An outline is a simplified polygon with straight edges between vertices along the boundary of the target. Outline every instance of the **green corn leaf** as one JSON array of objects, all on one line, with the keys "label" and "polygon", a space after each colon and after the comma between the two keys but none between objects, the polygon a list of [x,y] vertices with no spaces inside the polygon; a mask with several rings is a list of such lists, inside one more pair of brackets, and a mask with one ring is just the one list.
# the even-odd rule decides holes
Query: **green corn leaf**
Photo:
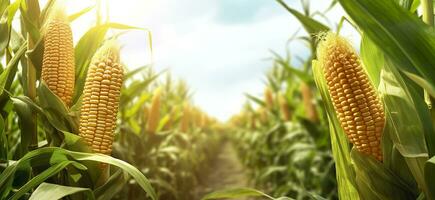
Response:
[{"label": "green corn leaf", "polygon": [[307,32],[312,36],[320,32],[329,30],[329,27],[326,26],[310,17],[305,15],[294,9],[285,4],[283,0],[277,0],[284,8],[299,20]]},{"label": "green corn leaf", "polygon": [[260,191],[250,188],[236,188],[234,189],[227,189],[219,191],[216,191],[206,195],[201,199],[203,200],[222,199],[234,199],[244,197],[264,197],[264,198],[273,200],[276,199]]},{"label": "green corn leaf", "polygon": [[94,7],[95,6],[90,6],[88,7],[83,9],[78,12],[73,14],[68,17],[68,20],[71,22],[75,21],[78,18],[92,10]]},{"label": "green corn leaf", "polygon": [[418,194],[413,193],[406,183],[405,183],[391,171],[383,166],[380,162],[372,158],[362,154],[357,151],[358,150],[353,149],[351,154],[352,160],[355,164],[356,176],[356,180],[357,188],[362,199],[385,200],[398,200],[415,199]]},{"label": "green corn leaf", "polygon": [[74,187],[68,186],[64,186],[55,184],[47,183],[42,183],[32,194],[29,199],[30,200],[36,200],[43,199],[56,200],[78,193],[84,193],[89,200],[93,200],[96,198],[95,197],[91,189],[87,188]]},{"label": "green corn leaf", "polygon": [[425,134],[431,134],[432,124],[427,108],[425,107],[423,99],[416,94],[413,88],[406,85],[406,80],[404,80],[398,71],[393,67],[391,62],[388,59],[385,66],[381,74],[381,81],[379,87],[379,91],[385,104],[385,110],[387,122],[386,128],[384,132],[388,134],[394,143],[395,147],[405,159],[407,164],[420,188],[427,192],[427,188],[424,181],[424,171],[423,173],[424,164],[427,159],[428,155],[425,138]]},{"label": "green corn leaf", "polygon": [[75,48],[76,79],[76,84],[75,91],[73,99],[74,104],[78,99],[82,93],[89,65],[94,54],[101,45],[105,39],[106,34],[109,29],[113,29],[130,30],[134,29],[148,31],[141,28],[115,23],[107,23],[105,24],[98,25],[88,30],[82,37],[77,44]]},{"label": "green corn leaf", "polygon": [[119,191],[121,191],[124,186],[124,184],[128,181],[129,177],[124,173],[123,174],[122,170],[117,170],[113,175],[109,177],[108,181],[101,186],[95,189],[94,193],[97,199],[100,200],[109,200],[113,198]]},{"label": "green corn leaf", "polygon": [[4,93],[3,92],[6,88],[6,90],[10,89],[6,86],[10,86],[10,84],[15,76],[17,69],[18,64],[21,58],[24,54],[27,48],[27,43],[24,43],[16,53],[8,64],[5,71],[3,71],[0,75],[0,95]]},{"label": "green corn leaf", "polygon": [[369,76],[371,81],[375,86],[376,88],[379,84],[380,80],[380,72],[384,65],[384,57],[382,52],[378,48],[370,39],[366,34],[363,34],[361,42],[361,46],[360,48],[361,54],[361,58],[364,64],[364,68],[367,72]]},{"label": "green corn leaf", "polygon": [[[425,179],[426,183],[429,188],[435,188],[435,157],[433,157],[426,162],[424,170],[425,170]],[[429,190],[428,193],[427,199],[434,199],[435,197],[435,191],[433,190]]]},{"label": "green corn leaf", "polygon": [[44,181],[60,172],[60,171],[69,165],[73,163],[73,161],[63,161],[50,166],[50,167],[34,177],[30,180],[15,193],[10,199],[11,200],[17,200],[21,198],[24,194],[33,188],[39,185]]},{"label": "green corn leaf", "polygon": [[61,148],[55,147],[48,147],[44,148],[40,148],[36,150],[30,152],[25,155],[19,160],[9,165],[0,175],[0,191],[5,192],[3,188],[7,188],[12,184],[11,180],[13,180],[15,172],[21,167],[26,166],[33,165],[33,167],[37,166],[46,165],[51,163],[53,159],[59,162],[73,160],[71,161],[84,162],[91,161],[105,163],[118,167],[124,171],[122,172],[128,174],[133,177],[142,189],[154,200],[158,199],[157,198],[156,194],[149,181],[139,170],[124,161],[116,159],[107,155],[90,153],[86,153],[70,151]]},{"label": "green corn leaf", "polygon": [[328,115],[329,126],[331,140],[332,150],[336,164],[337,181],[338,189],[338,195],[340,199],[359,199],[358,193],[356,189],[355,171],[354,171],[351,163],[350,150],[350,145],[342,128],[336,116],[334,108],[326,85],[326,81],[324,77],[322,69],[319,62],[313,59],[313,71],[314,79],[324,102],[325,109]]},{"label": "green corn leaf", "polygon": [[435,85],[435,68],[430,66],[435,66],[435,60],[431,58],[435,55],[435,34],[432,28],[424,23],[416,16],[406,10],[392,0],[379,1],[365,0],[339,0],[342,6],[348,14],[358,26],[378,47],[382,47],[381,50],[396,63],[395,67],[410,73],[416,74],[427,80],[430,84]]}]

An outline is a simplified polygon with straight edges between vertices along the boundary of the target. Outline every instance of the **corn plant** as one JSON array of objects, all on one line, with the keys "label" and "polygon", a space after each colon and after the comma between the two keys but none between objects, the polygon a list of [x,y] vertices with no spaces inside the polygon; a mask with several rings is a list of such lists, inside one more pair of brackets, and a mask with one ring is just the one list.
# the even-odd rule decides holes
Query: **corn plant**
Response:
[{"label": "corn plant", "polygon": [[[272,69],[267,75],[267,84],[263,99],[248,95],[249,99],[260,107],[257,111],[250,106],[246,107],[239,116],[232,120],[238,130],[238,134],[235,139],[240,143],[241,157],[253,174],[255,185],[267,193],[276,196],[286,196],[297,199],[304,199],[322,196],[329,199],[336,199],[337,185],[335,178],[335,167],[332,155],[328,133],[327,122],[324,118],[324,112],[320,104],[321,100],[315,89],[311,71],[311,59],[316,57],[315,53],[318,42],[313,34],[319,31],[330,30],[327,26],[313,19],[309,12],[302,13],[288,6],[282,1],[278,1],[282,6],[300,21],[309,35],[308,37],[298,38],[308,42],[312,55],[302,62],[302,67],[292,66],[292,57],[289,53],[284,57],[274,53]],[[244,126],[243,123],[249,123],[251,126]],[[310,10],[305,7],[305,11]]]}]

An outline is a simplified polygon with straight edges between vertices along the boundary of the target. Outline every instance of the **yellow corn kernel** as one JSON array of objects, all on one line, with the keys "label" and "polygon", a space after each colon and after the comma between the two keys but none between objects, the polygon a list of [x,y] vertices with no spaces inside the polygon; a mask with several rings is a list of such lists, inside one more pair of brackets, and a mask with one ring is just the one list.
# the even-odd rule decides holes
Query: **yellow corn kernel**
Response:
[{"label": "yellow corn kernel", "polygon": [[195,113],[194,120],[195,120],[194,125],[196,127],[200,127],[201,125],[201,111],[200,111],[197,109],[195,109]]},{"label": "yellow corn kernel", "polygon": [[204,128],[207,127],[208,117],[206,114],[202,113],[201,112],[200,127]]},{"label": "yellow corn kernel", "polygon": [[259,117],[259,122],[260,120],[261,124],[266,124],[268,119],[268,112],[264,107],[260,107],[259,109],[258,107],[257,113]]},{"label": "yellow corn kernel", "polygon": [[143,124],[147,124],[149,112],[150,112],[149,107],[148,105],[144,105],[143,112]]},{"label": "yellow corn kernel", "polygon": [[256,129],[257,125],[256,122],[257,124],[257,118],[255,114],[256,113],[252,113],[248,116],[250,116],[250,128],[252,129]]},{"label": "yellow corn kernel", "polygon": [[271,111],[273,108],[273,94],[272,90],[268,87],[266,87],[264,92],[265,98],[264,96],[265,100],[266,107],[270,109]]},{"label": "yellow corn kernel", "polygon": [[45,25],[44,42],[44,52],[43,56],[41,78],[46,83],[50,90],[62,100],[67,106],[71,104],[71,102],[74,90],[75,76],[74,51],[72,33],[69,23],[62,12],[56,10]]},{"label": "yellow corn kernel", "polygon": [[150,133],[155,133],[158,127],[160,119],[160,110],[161,92],[161,88],[157,88],[154,93],[153,98],[151,103],[151,107],[149,112],[147,124],[147,131]]},{"label": "yellow corn kernel", "polygon": [[342,127],[347,135],[351,143],[353,143],[357,150],[365,154],[374,156],[377,160],[382,161],[381,138],[385,121],[384,109],[381,101],[376,92],[375,88],[371,85],[367,75],[363,68],[360,60],[355,51],[346,40],[333,33],[328,33],[319,46],[318,53],[318,57],[323,67],[324,74],[334,107]]},{"label": "yellow corn kernel", "polygon": [[172,129],[173,125],[177,119],[178,115],[179,117],[179,113],[180,111],[179,106],[174,106],[171,111],[169,115],[169,118],[167,122],[164,127],[164,130],[170,130]]},{"label": "yellow corn kernel", "polygon": [[181,122],[181,126],[180,131],[185,133],[186,132],[188,131],[190,122],[191,115],[191,111],[190,107],[187,103],[184,105],[183,112]]},{"label": "yellow corn kernel", "polygon": [[113,136],[116,125],[116,118],[118,110],[120,94],[123,80],[123,69],[119,60],[119,48],[114,42],[108,42],[99,49],[92,59],[88,72],[84,87],[80,121],[79,127],[80,135],[92,149],[95,152],[110,155],[112,150]]},{"label": "yellow corn kernel", "polygon": [[280,108],[283,120],[286,121],[290,121],[291,117],[290,108],[286,99],[284,95],[280,94],[279,96],[279,100]]}]

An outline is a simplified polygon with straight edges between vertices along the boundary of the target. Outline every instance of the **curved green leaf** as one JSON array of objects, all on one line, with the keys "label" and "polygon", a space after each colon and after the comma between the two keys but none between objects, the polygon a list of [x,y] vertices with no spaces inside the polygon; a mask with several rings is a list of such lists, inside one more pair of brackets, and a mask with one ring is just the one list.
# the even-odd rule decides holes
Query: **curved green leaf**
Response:
[{"label": "curved green leaf", "polygon": [[[426,162],[424,170],[425,170],[425,181],[428,187],[431,188],[435,188],[435,156],[434,156]],[[433,190],[429,190],[428,193],[428,199],[434,199],[435,197],[435,191]]]},{"label": "curved green leaf", "polygon": [[432,28],[424,23],[416,16],[407,11],[392,0],[375,1],[371,0],[339,0],[342,6],[358,26],[378,47],[383,47],[380,49],[396,63],[395,67],[411,73],[417,74],[424,78],[433,85],[435,85],[435,61],[432,56],[435,55],[435,34]]},{"label": "curved green leaf", "polygon": [[324,77],[322,69],[317,60],[313,60],[313,73],[315,81],[324,102],[325,109],[328,115],[329,126],[331,141],[332,149],[336,166],[337,179],[338,189],[338,195],[340,199],[359,199],[358,193],[356,189],[355,174],[351,165],[350,151],[351,147],[339,122],[335,114],[335,110],[332,103],[328,90],[326,86],[326,81]]},{"label": "curved green leaf", "polygon": [[365,67],[364,68],[367,72],[369,76],[371,81],[375,86],[376,88],[379,84],[380,80],[380,72],[384,65],[384,58],[383,54],[379,49],[370,39],[366,34],[363,34],[361,42],[361,46],[360,48],[361,54],[361,58],[363,62]]},{"label": "curved green leaf", "polygon": [[83,192],[89,200],[94,200],[95,198],[93,192],[88,188],[73,187],[54,184],[48,183],[42,183],[32,194],[29,200],[38,200],[42,199],[49,200],[56,200],[61,199],[70,195]]},{"label": "curved green leaf", "polygon": [[415,199],[418,194],[415,194],[411,187],[410,189],[408,185],[387,168],[385,168],[383,164],[372,158],[361,154],[357,150],[353,149],[351,153],[352,159],[355,164],[356,172],[356,181],[358,190],[361,198],[375,200],[375,199],[382,200],[387,200],[389,199],[394,200],[398,200]]},{"label": "curved green leaf", "polygon": [[[32,165],[51,162],[49,158],[56,158],[56,162],[60,162],[63,160],[67,161],[70,157],[76,161],[92,161],[106,163],[121,168],[124,172],[132,176],[141,187],[153,200],[157,200],[157,196],[148,179],[137,169],[133,166],[121,160],[113,158],[113,157],[101,154],[86,153],[69,151],[61,148],[55,147],[47,147],[45,148],[41,148],[30,152],[25,155],[19,160],[10,164],[0,175],[0,191],[6,192],[3,190],[8,187],[14,177],[15,172],[18,168],[22,166],[26,166],[32,163]],[[57,157],[53,157],[54,154]]]},{"label": "curved green leaf", "polygon": [[213,192],[208,194],[204,196],[201,200],[221,199],[228,199],[226,198],[232,199],[244,197],[264,197],[268,199],[274,200],[274,198],[260,191],[250,188],[236,188],[234,189],[227,189]]},{"label": "curved green leaf", "polygon": [[10,89],[5,87],[12,81],[15,76],[17,69],[18,64],[22,56],[23,56],[27,49],[27,42],[26,42],[24,43],[23,43],[19,50],[16,53],[8,64],[6,68],[0,75],[0,95],[4,93],[3,92],[6,88],[7,90]]},{"label": "curved green leaf", "polygon": [[125,25],[117,23],[105,23],[107,24],[98,25],[92,28],[85,33],[76,45],[75,50],[76,77],[76,85],[73,100],[74,104],[78,100],[83,90],[84,84],[86,77],[88,66],[93,56],[96,51],[101,45],[105,39],[106,34],[108,30],[112,28],[115,29],[128,29],[147,30],[141,28]]},{"label": "curved green leaf", "polygon": [[10,199],[11,200],[17,200],[20,198],[27,192],[33,188],[37,186],[47,179],[58,173],[63,169],[74,162],[75,161],[62,161],[51,166],[36,176],[34,177],[18,190]]},{"label": "curved green leaf", "polygon": [[85,14],[90,11],[94,8],[94,6],[90,6],[86,8],[85,8],[80,11],[69,16],[68,19],[71,23],[72,22],[84,14]]},{"label": "curved green leaf", "polygon": [[329,30],[329,27],[324,25],[321,23],[308,16],[305,15],[294,9],[290,7],[282,0],[277,0],[284,8],[299,20],[307,32],[312,36],[315,34],[320,32]]}]

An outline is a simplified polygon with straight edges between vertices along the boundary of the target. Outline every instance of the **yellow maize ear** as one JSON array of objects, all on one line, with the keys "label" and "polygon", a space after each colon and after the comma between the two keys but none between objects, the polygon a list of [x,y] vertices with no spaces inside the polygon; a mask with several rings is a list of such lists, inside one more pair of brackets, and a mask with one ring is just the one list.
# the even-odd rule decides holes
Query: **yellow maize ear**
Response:
[{"label": "yellow maize ear", "polygon": [[238,126],[240,121],[239,115],[234,115],[236,116],[232,116],[229,120],[229,123],[234,126]]},{"label": "yellow maize ear", "polygon": [[200,111],[196,109],[195,112],[195,114],[194,121],[195,119],[194,126],[200,127],[201,125],[201,115]]},{"label": "yellow maize ear", "polygon": [[273,109],[273,94],[272,90],[268,87],[266,87],[264,92],[265,98],[265,103],[267,108],[272,109]]},{"label": "yellow maize ear", "polygon": [[250,128],[252,129],[256,129],[256,117],[255,113],[251,113],[250,116]]},{"label": "yellow maize ear", "polygon": [[302,98],[306,114],[307,118],[311,121],[313,122],[317,122],[318,120],[318,118],[315,106],[313,102],[313,97],[311,89],[305,82],[302,82],[300,86],[300,89],[302,94]]},{"label": "yellow maize ear", "polygon": [[181,121],[181,129],[180,127],[181,132],[187,132],[189,128],[190,118],[191,112],[188,104],[185,104],[184,106],[183,113]]},{"label": "yellow maize ear", "polygon": [[161,88],[157,88],[155,91],[152,99],[150,111],[148,116],[147,127],[147,131],[151,133],[155,133],[158,127],[160,119],[160,111],[161,93]]},{"label": "yellow maize ear", "polygon": [[199,127],[203,127],[203,123],[204,115],[201,110],[200,112],[199,110],[197,120],[197,126]]},{"label": "yellow maize ear", "polygon": [[80,121],[79,127],[80,135],[92,149],[94,152],[109,155],[111,154],[114,135],[114,131],[116,127],[116,118],[118,110],[120,94],[123,80],[123,69],[119,60],[119,47],[112,42],[108,42],[98,50],[92,59],[88,72],[84,87]]},{"label": "yellow maize ear", "polygon": [[143,123],[146,125],[147,124],[149,112],[150,112],[149,109],[148,105],[144,105],[143,112]]},{"label": "yellow maize ear", "polygon": [[196,120],[197,116],[197,113],[195,108],[193,107],[191,107],[190,110],[190,122],[192,126],[195,126],[197,122]]},{"label": "yellow maize ear", "polygon": [[48,20],[48,22],[45,26],[44,41],[44,52],[43,56],[41,78],[46,83],[50,90],[62,100],[67,106],[71,104],[74,89],[75,75],[74,52],[72,33],[69,23],[65,17],[60,11],[56,11]]},{"label": "yellow maize ear", "polygon": [[286,121],[290,121],[291,117],[290,108],[284,95],[280,94],[279,96],[279,100],[280,108],[283,120]]},{"label": "yellow maize ear", "polygon": [[170,114],[169,117],[168,121],[166,123],[163,128],[163,130],[168,130],[172,129],[173,121],[174,120],[172,114]]},{"label": "yellow maize ear", "polygon": [[383,131],[385,120],[384,109],[375,89],[371,84],[366,73],[363,68],[360,60],[355,51],[346,40],[333,33],[329,33],[320,44],[318,51],[318,57],[323,67],[324,74],[333,104],[342,127],[350,140],[353,143],[357,150],[365,154],[374,156],[377,160],[382,161],[381,138]]},{"label": "yellow maize ear", "polygon": [[265,108],[261,107],[257,110],[257,112],[259,116],[259,120],[262,124],[266,124],[267,123],[268,115],[267,110]]},{"label": "yellow maize ear", "polygon": [[195,126],[200,127],[202,127],[202,110],[201,112],[198,108],[196,111],[195,118]]},{"label": "yellow maize ear", "polygon": [[200,122],[201,120],[200,127],[205,128],[206,127],[208,123],[207,124],[208,120],[208,116],[206,114],[202,113],[201,114],[201,118]]},{"label": "yellow maize ear", "polygon": [[164,129],[165,130],[171,130],[173,126],[174,122],[175,122],[180,110],[179,111],[179,106],[174,106],[171,111],[170,113],[168,122],[165,124]]},{"label": "yellow maize ear", "polygon": [[242,111],[237,117],[237,120],[240,126],[245,125],[243,124],[248,124],[248,113],[246,111]]}]

